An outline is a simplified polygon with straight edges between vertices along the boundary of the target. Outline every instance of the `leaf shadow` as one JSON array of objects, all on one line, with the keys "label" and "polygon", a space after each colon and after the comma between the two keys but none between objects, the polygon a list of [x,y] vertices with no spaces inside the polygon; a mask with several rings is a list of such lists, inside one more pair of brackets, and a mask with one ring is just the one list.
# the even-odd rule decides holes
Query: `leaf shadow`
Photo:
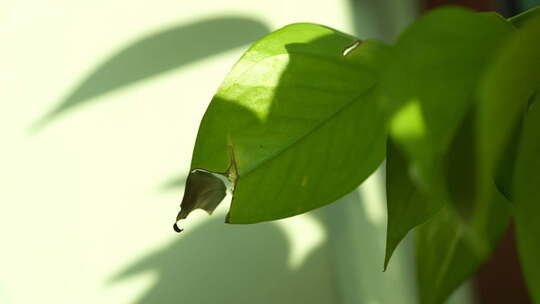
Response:
[{"label": "leaf shadow", "polygon": [[94,98],[168,72],[186,65],[246,44],[258,39],[270,31],[268,27],[260,21],[250,18],[235,16],[228,17],[218,17],[180,26],[173,27],[142,38],[109,57],[106,61],[101,63],[57,105],[32,125],[31,131],[38,131],[61,115],[76,108],[91,102]]},{"label": "leaf shadow", "polygon": [[180,175],[173,178],[171,178],[162,183],[158,188],[159,190],[164,192],[166,191],[181,190],[184,186],[188,177],[185,175]]},{"label": "leaf shadow", "polygon": [[331,303],[336,299],[332,284],[321,285],[320,281],[327,281],[331,271],[328,265],[328,251],[321,247],[314,250],[299,269],[290,269],[288,262],[289,246],[284,234],[274,223],[268,223],[246,226],[224,225],[221,219],[213,219],[208,222],[187,232],[160,250],[154,252],[122,270],[113,276],[108,283],[115,284],[131,277],[150,271],[157,274],[157,280],[148,290],[133,303],[140,304],[195,303],[201,304],[220,303],[258,303],[262,304],[281,303]]}]

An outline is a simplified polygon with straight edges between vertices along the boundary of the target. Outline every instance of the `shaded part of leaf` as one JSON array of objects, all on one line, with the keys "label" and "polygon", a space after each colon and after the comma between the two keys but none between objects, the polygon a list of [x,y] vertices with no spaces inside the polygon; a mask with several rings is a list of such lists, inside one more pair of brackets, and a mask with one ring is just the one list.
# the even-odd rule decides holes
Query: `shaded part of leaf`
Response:
[{"label": "shaded part of leaf", "polygon": [[[193,170],[188,176],[186,183],[186,188],[183,199],[181,203],[181,209],[176,218],[176,222],[187,217],[189,213],[196,209],[202,209],[211,214],[216,208],[226,195],[226,186],[222,179],[221,179],[212,173],[201,170]],[[175,231],[181,230],[175,222]]]},{"label": "shaded part of leaf", "polygon": [[477,138],[478,171],[477,176],[478,199],[481,204],[489,199],[487,191],[500,170],[500,162],[504,160],[505,150],[512,141],[513,132],[530,103],[530,98],[540,85],[540,21],[539,16],[531,18],[520,28],[507,38],[496,54],[492,63],[483,77],[477,92],[478,103]]},{"label": "shaded part of leaf", "polygon": [[[515,169],[519,147],[521,143],[521,138],[523,130],[523,117],[520,118],[511,135],[509,141],[505,147],[496,169],[495,179],[495,183],[499,191],[511,202],[515,201],[513,183],[515,175]],[[530,98],[527,106],[529,110],[535,104],[540,101],[540,89],[537,89],[535,93]]]},{"label": "shaded part of leaf", "polygon": [[528,104],[528,108],[529,108],[535,103],[540,101],[540,89],[539,87],[531,97],[529,100]]},{"label": "shaded part of leaf", "polygon": [[387,226],[386,253],[385,251],[384,271],[386,270],[391,257],[398,245],[411,229],[429,220],[441,207],[440,202],[430,202],[423,197],[411,177],[411,168],[404,152],[395,144],[389,138],[387,145],[386,180],[387,206],[388,219]]},{"label": "shaded part of leaf", "polygon": [[514,188],[516,211],[515,215],[518,250],[523,271],[531,296],[535,303],[540,303],[540,189],[540,102],[534,102],[525,117],[524,121],[521,141],[516,162]]},{"label": "shaded part of leaf", "polygon": [[540,6],[537,6],[519,14],[508,19],[515,27],[520,28],[525,24],[532,18],[534,18],[540,15]]},{"label": "shaded part of leaf", "polygon": [[451,204],[455,207],[458,213],[464,220],[469,221],[473,215],[475,206],[476,192],[476,170],[477,163],[476,159],[477,155],[476,150],[475,139],[476,133],[474,132],[475,122],[475,117],[474,110],[470,109],[458,129],[444,157],[446,179],[446,183]]},{"label": "shaded part of leaf", "polygon": [[[416,231],[416,259],[420,304],[441,304],[463,283],[487,260],[503,235],[508,225],[510,210],[509,205],[503,197],[492,187],[494,201],[490,202],[485,214],[487,220],[481,222],[482,226],[472,225],[464,225],[462,219],[451,206],[445,206],[427,222],[419,227]],[[484,239],[488,240],[489,246],[488,250],[480,252],[475,249],[467,235],[472,234],[466,230],[471,228],[475,229],[474,235],[483,235]]]},{"label": "shaded part of leaf", "polygon": [[[386,130],[382,113],[377,111],[375,91],[369,90],[329,120],[313,129],[309,136],[304,136],[289,148],[284,150],[275,157],[263,163],[255,170],[241,176],[235,188],[228,219],[228,223],[245,224],[273,220],[297,215],[318,208],[335,201],[352,191],[374,172],[384,159],[385,153]],[[371,115],[370,119],[359,119],[358,114]],[[358,138],[361,133],[362,139]]]},{"label": "shaded part of leaf", "polygon": [[500,193],[505,196],[505,198],[511,202],[514,202],[513,186],[513,182],[515,169],[515,165],[522,132],[522,121],[521,119],[515,127],[506,146],[503,151],[500,159],[495,171],[495,183]]}]

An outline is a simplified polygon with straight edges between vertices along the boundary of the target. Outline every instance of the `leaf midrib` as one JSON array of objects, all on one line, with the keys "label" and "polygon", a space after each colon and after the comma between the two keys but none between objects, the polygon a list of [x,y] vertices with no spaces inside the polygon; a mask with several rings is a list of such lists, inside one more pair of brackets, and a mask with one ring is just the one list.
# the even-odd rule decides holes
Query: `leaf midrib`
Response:
[{"label": "leaf midrib", "polygon": [[[243,174],[238,176],[237,181],[255,171],[267,163],[277,158],[281,155],[326,125],[330,121],[336,117],[360,100],[362,96],[367,95],[376,88],[376,83],[371,86],[361,93],[352,98],[351,97],[351,101],[346,103],[325,119],[322,120],[318,123],[310,130],[296,139],[272,155],[257,164],[257,166],[247,171]],[[234,146],[233,148],[233,154],[234,152]]]}]

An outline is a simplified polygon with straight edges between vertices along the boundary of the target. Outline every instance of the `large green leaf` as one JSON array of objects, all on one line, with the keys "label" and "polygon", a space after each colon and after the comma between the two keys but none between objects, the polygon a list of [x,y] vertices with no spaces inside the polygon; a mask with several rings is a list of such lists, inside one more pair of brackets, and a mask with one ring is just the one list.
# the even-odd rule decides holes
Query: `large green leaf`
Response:
[{"label": "large green leaf", "polygon": [[[495,170],[495,182],[500,191],[505,195],[507,199],[513,201],[512,188],[516,157],[521,135],[522,115],[519,115],[519,119],[508,138],[504,150],[497,146],[498,141],[504,142],[505,140],[496,139],[491,144],[487,138],[482,138],[487,144],[496,145],[495,151],[490,151],[492,158],[500,153],[500,157],[498,165],[490,164],[494,159],[484,159],[487,163],[487,168],[484,168],[483,176],[479,174],[480,180],[480,184],[484,183],[490,179],[490,170]],[[503,78],[506,76],[506,68],[515,72],[516,69],[520,69],[519,65],[515,67],[513,60],[525,61],[520,56],[513,58],[504,53],[510,49],[515,48],[516,38],[513,38],[507,47],[501,53],[498,65],[496,64],[491,72],[491,77],[485,77],[492,81],[498,78],[493,76],[498,70],[501,74],[497,76]],[[508,19],[517,29],[521,28],[531,20],[540,16],[540,5]],[[514,107],[518,109],[518,112],[523,112],[523,99],[517,101],[501,105],[502,110],[508,107]],[[512,124],[512,120],[516,118],[511,114],[517,109],[511,109],[510,116],[505,113],[500,115],[504,124]],[[483,113],[487,122],[492,121],[498,121],[492,114],[501,114],[494,111],[490,114],[488,110],[487,113]],[[501,68],[501,65],[509,62],[509,58],[512,65]],[[483,99],[485,104],[483,106],[491,107],[487,99]],[[530,105],[535,99],[534,94],[529,100]],[[484,85],[494,85],[487,80]],[[540,88],[536,90],[536,95],[540,94]],[[496,92],[500,88],[496,86],[494,88]],[[499,97],[494,96],[500,103]],[[502,86],[508,87],[507,83]],[[485,94],[487,91],[480,92]],[[487,148],[484,141],[483,145]],[[494,105],[498,103],[495,100]]]},{"label": "large green leaf", "polygon": [[[486,211],[486,216],[488,220],[484,222],[482,227],[465,225],[461,217],[452,206],[448,205],[443,207],[438,213],[427,222],[419,227],[416,233],[417,274],[419,288],[420,304],[439,304],[444,302],[452,292],[471,276],[482,263],[486,261],[502,236],[508,224],[509,212],[509,203],[493,187],[494,200]],[[478,252],[470,242],[470,234],[481,235],[488,240],[490,250]],[[469,231],[469,227],[475,227],[476,231]]]},{"label": "large green leaf", "polygon": [[430,201],[449,201],[444,161],[443,160],[454,137],[473,101],[473,96],[480,78],[491,59],[494,52],[514,29],[506,20],[495,14],[480,14],[457,8],[445,8],[432,11],[425,15],[407,29],[399,38],[395,47],[395,58],[385,69],[383,82],[386,104],[395,114],[390,132],[396,143],[402,146],[412,163],[412,169],[417,173],[420,190],[430,197]]},{"label": "large green leaf", "polygon": [[[227,76],[207,109],[200,126],[193,154],[191,168],[222,174],[233,183],[233,197],[227,221],[231,223],[251,223],[293,216],[332,202],[354,189],[376,169],[385,157],[386,126],[383,112],[379,107],[376,86],[380,56],[387,47],[373,41],[359,42],[353,37],[323,26],[303,23],[287,26],[267,36],[253,45],[242,57]],[[192,202],[197,196],[185,196],[182,205],[183,212],[179,219],[184,218],[192,209],[201,208],[211,212],[216,204],[209,204],[212,208]],[[197,186],[204,189],[206,184]]]},{"label": "large green leaf", "polygon": [[[506,43],[487,72],[479,91],[478,118],[478,138],[479,182],[480,200],[485,199],[485,191],[492,182],[499,161],[506,149],[506,155],[513,155],[512,147],[506,148],[510,140],[513,145],[517,142],[516,136],[519,132],[514,132],[527,106],[531,96],[540,86],[540,20],[539,15],[533,23],[518,30]],[[499,177],[501,187],[510,188],[506,185],[510,180],[508,175]],[[506,157],[505,164],[511,163],[512,158]],[[511,169],[506,169],[505,174],[511,174]],[[508,194],[511,192],[507,189],[502,189]]]},{"label": "large green leaf", "polygon": [[516,199],[516,227],[519,255],[529,290],[532,297],[537,304],[540,300],[540,190],[540,94],[538,94],[536,103],[532,104],[524,120],[522,137],[516,162],[515,180],[514,187]]},{"label": "large green leaf", "polygon": [[466,209],[474,195],[474,178],[469,174],[474,172],[474,153],[471,142],[475,139],[470,137],[472,114],[466,115],[471,112],[472,97],[480,76],[489,62],[492,53],[513,30],[512,26],[496,14],[477,13],[457,8],[445,8],[430,12],[409,27],[399,38],[394,49],[394,55],[388,64],[383,66],[383,104],[394,113],[390,129],[393,140],[398,146],[394,151],[403,150],[406,155],[394,159],[389,151],[387,179],[388,216],[386,263],[399,242],[410,229],[425,221],[444,204],[452,202],[461,210]]}]

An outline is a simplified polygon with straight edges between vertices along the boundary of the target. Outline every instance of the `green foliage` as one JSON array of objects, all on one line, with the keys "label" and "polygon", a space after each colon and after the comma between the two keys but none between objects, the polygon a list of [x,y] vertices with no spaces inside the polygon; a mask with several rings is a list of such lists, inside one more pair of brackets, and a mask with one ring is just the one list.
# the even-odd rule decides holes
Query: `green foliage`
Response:
[{"label": "green foliage", "polygon": [[537,237],[540,233],[540,103],[531,101],[540,84],[540,17],[536,9],[507,20],[494,13],[478,13],[458,8],[442,8],[428,13],[407,28],[392,46],[373,40],[360,41],[353,37],[324,26],[306,23],[289,25],[260,39],[238,61],[215,94],[202,120],[196,142],[185,194],[177,220],[184,219],[193,210],[199,208],[211,213],[225,196],[225,178],[230,183],[233,198],[227,218],[228,223],[252,223],[289,217],[329,204],[357,187],[387,158],[386,175],[388,222],[385,268],[400,241],[415,227],[418,276],[421,304],[441,303],[488,258],[506,228],[511,217],[515,215],[520,254],[531,293],[536,301],[540,301],[540,241]]},{"label": "green foliage", "polygon": [[537,95],[537,102],[532,105],[524,119],[524,124],[521,141],[516,161],[515,179],[514,186],[516,194],[516,222],[518,246],[521,261],[526,279],[533,298],[538,301],[540,297],[540,241],[539,237],[540,233],[540,194],[539,190],[540,180],[540,102],[538,102],[540,95]]}]

